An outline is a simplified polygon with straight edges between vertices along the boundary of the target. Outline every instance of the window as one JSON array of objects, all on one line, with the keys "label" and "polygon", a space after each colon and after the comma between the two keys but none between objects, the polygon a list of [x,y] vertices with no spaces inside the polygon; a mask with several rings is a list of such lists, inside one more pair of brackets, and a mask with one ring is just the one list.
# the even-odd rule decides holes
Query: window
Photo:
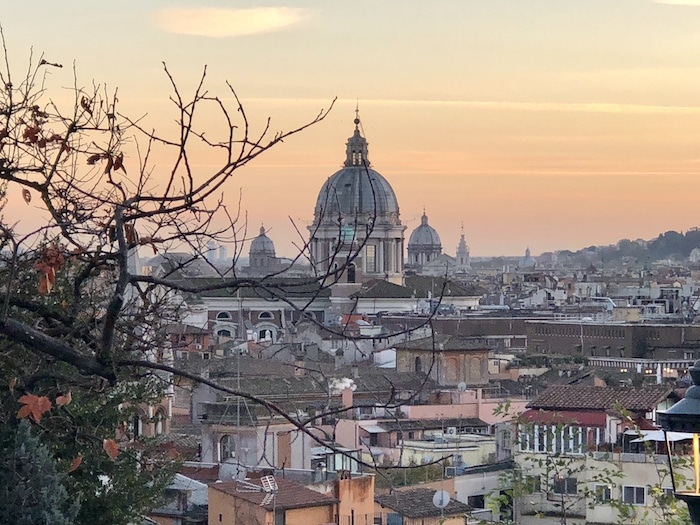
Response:
[{"label": "window", "polygon": [[347,283],[355,283],[356,279],[356,268],[354,263],[350,263],[347,267]]},{"label": "window", "polygon": [[227,459],[235,457],[235,444],[234,437],[230,435],[223,435],[220,440],[220,451],[219,449],[220,457],[220,461],[224,461]]},{"label": "window", "polygon": [[645,487],[639,486],[623,486],[623,502],[634,505],[645,505],[645,500],[646,492]]},{"label": "window", "polygon": [[572,477],[568,477],[564,478],[559,476],[555,476],[552,486],[552,492],[556,494],[577,494],[577,478]]},{"label": "window", "polygon": [[414,368],[415,372],[422,372],[422,365],[420,357],[416,357],[415,360],[414,364]]},{"label": "window", "polygon": [[610,485],[595,485],[595,499],[596,503],[603,503],[611,501],[611,489]]},{"label": "window", "polygon": [[377,272],[376,261],[376,246],[368,244],[365,248],[365,252],[366,264],[365,264],[367,272]]},{"label": "window", "polygon": [[476,495],[474,496],[468,496],[467,504],[471,507],[475,509],[485,509],[485,499],[484,495]]},{"label": "window", "polygon": [[525,483],[526,491],[530,493],[541,492],[541,480],[540,476],[535,476],[525,475]]},{"label": "window", "polygon": [[265,312],[261,312],[258,316],[259,319],[273,319],[273,317],[274,317],[272,313],[268,311],[263,311]]},{"label": "window", "polygon": [[166,417],[165,413],[162,409],[158,409],[156,413],[155,418],[155,427],[154,429],[155,435],[161,435],[165,433],[165,423]]},{"label": "window", "polygon": [[225,337],[229,338],[232,336],[231,331],[226,329],[222,329],[222,330],[217,331],[217,336],[221,337]]},{"label": "window", "polygon": [[217,320],[229,320],[232,318],[230,313],[225,311],[221,311],[223,312],[219,312],[216,317]]}]

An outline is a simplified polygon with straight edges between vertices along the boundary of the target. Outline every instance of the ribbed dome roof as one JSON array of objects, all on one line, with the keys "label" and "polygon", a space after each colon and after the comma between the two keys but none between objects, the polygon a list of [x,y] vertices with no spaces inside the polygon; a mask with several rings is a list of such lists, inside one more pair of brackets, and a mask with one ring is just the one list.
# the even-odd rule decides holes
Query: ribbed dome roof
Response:
[{"label": "ribbed dome roof", "polygon": [[275,250],[273,241],[267,236],[264,226],[261,226],[260,230],[260,234],[251,242],[250,250],[249,254],[264,254],[273,257],[275,256]]},{"label": "ribbed dome roof", "polygon": [[315,223],[324,222],[336,222],[341,217],[348,219],[373,216],[377,222],[384,222],[393,216],[393,221],[398,221],[399,208],[396,196],[390,184],[381,174],[369,167],[367,140],[360,134],[359,125],[360,119],[356,117],[354,135],[348,139],[345,164],[343,168],[330,176],[320,190],[315,207]]},{"label": "ribbed dome roof", "polygon": [[413,246],[441,246],[440,238],[436,230],[428,224],[428,216],[424,213],[421,218],[421,223],[418,227],[414,229],[409,238],[408,245],[409,248]]},{"label": "ribbed dome roof", "polygon": [[380,174],[373,169],[356,166],[343,168],[331,176],[322,187],[316,202],[315,213],[316,221],[325,220],[335,221],[341,216],[346,217],[374,215],[377,221],[393,213],[398,215],[399,211],[398,203],[394,192],[387,180]]}]

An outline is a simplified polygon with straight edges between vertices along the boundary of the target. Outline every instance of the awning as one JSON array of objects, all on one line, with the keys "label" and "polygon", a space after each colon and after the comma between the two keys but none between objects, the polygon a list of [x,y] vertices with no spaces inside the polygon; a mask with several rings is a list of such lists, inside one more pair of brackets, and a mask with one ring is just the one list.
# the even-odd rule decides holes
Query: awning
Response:
[{"label": "awning", "polygon": [[386,433],[387,431],[378,425],[374,424],[361,424],[360,427],[366,431],[371,434]]},{"label": "awning", "polygon": [[[665,441],[664,433],[663,430],[639,431],[628,430],[625,433],[629,435],[631,434],[638,435],[639,437],[630,441],[632,443],[653,441],[660,442]],[[674,432],[668,432],[668,439],[672,442],[693,439],[693,433]]]}]

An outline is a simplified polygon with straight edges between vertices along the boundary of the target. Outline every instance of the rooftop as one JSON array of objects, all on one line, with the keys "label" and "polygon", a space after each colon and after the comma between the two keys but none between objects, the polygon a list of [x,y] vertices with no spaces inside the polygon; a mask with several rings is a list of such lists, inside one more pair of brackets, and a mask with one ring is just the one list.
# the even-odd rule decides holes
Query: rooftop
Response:
[{"label": "rooftop", "polygon": [[394,491],[393,493],[376,496],[374,500],[384,507],[395,511],[404,517],[413,518],[424,518],[441,516],[444,512],[444,516],[454,516],[468,513],[473,509],[469,506],[453,499],[452,498],[444,509],[437,508],[433,503],[433,498],[435,494],[435,490],[423,488],[403,491]]},{"label": "rooftop", "polygon": [[[215,483],[209,484],[210,488],[261,506],[270,511],[275,510],[304,508],[330,505],[337,502],[335,498],[312,490],[299,483],[283,478],[275,478],[278,486],[278,490],[273,501],[265,505],[261,505],[267,493],[263,489],[259,479],[246,480],[245,484],[238,481]],[[260,492],[248,486],[253,485],[260,487]]]},{"label": "rooftop", "polygon": [[667,398],[673,389],[663,386],[631,387],[605,387],[570,385],[556,385],[548,388],[528,404],[528,408],[544,410],[600,410],[623,409],[635,412],[648,412],[656,408],[660,402]]}]

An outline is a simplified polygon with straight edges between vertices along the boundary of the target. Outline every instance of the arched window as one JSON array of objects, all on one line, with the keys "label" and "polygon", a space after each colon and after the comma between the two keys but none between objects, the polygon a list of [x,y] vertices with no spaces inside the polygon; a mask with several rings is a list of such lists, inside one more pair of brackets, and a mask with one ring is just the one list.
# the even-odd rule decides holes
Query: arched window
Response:
[{"label": "arched window", "polygon": [[232,337],[232,334],[230,330],[226,329],[221,329],[217,331],[216,335],[220,337],[225,337],[229,338]]},{"label": "arched window", "polygon": [[216,317],[217,320],[228,320],[232,319],[232,317],[230,313],[225,311],[222,311],[218,313]]},{"label": "arched window", "polygon": [[259,340],[265,340],[267,339],[272,340],[273,338],[273,334],[272,330],[268,329],[263,329],[259,330]]},{"label": "arched window", "polygon": [[165,433],[165,422],[166,418],[165,411],[160,407],[156,412],[154,422],[154,431],[155,435],[160,435]]},{"label": "arched window", "polygon": [[139,413],[135,414],[132,421],[132,434],[134,438],[141,436],[143,433],[143,418],[140,410]]},{"label": "arched window", "polygon": [[355,283],[356,281],[356,268],[354,263],[350,263],[347,268],[347,282],[350,283]]},{"label": "arched window", "polygon": [[415,372],[422,372],[422,365],[420,357],[416,357],[415,360],[414,368]]},{"label": "arched window", "polygon": [[219,461],[223,462],[227,459],[236,457],[235,449],[235,441],[233,436],[229,435],[225,435],[220,438],[219,445]]},{"label": "arched window", "polygon": [[272,313],[268,311],[262,311],[258,316],[259,319],[273,319],[274,317],[273,313]]}]

